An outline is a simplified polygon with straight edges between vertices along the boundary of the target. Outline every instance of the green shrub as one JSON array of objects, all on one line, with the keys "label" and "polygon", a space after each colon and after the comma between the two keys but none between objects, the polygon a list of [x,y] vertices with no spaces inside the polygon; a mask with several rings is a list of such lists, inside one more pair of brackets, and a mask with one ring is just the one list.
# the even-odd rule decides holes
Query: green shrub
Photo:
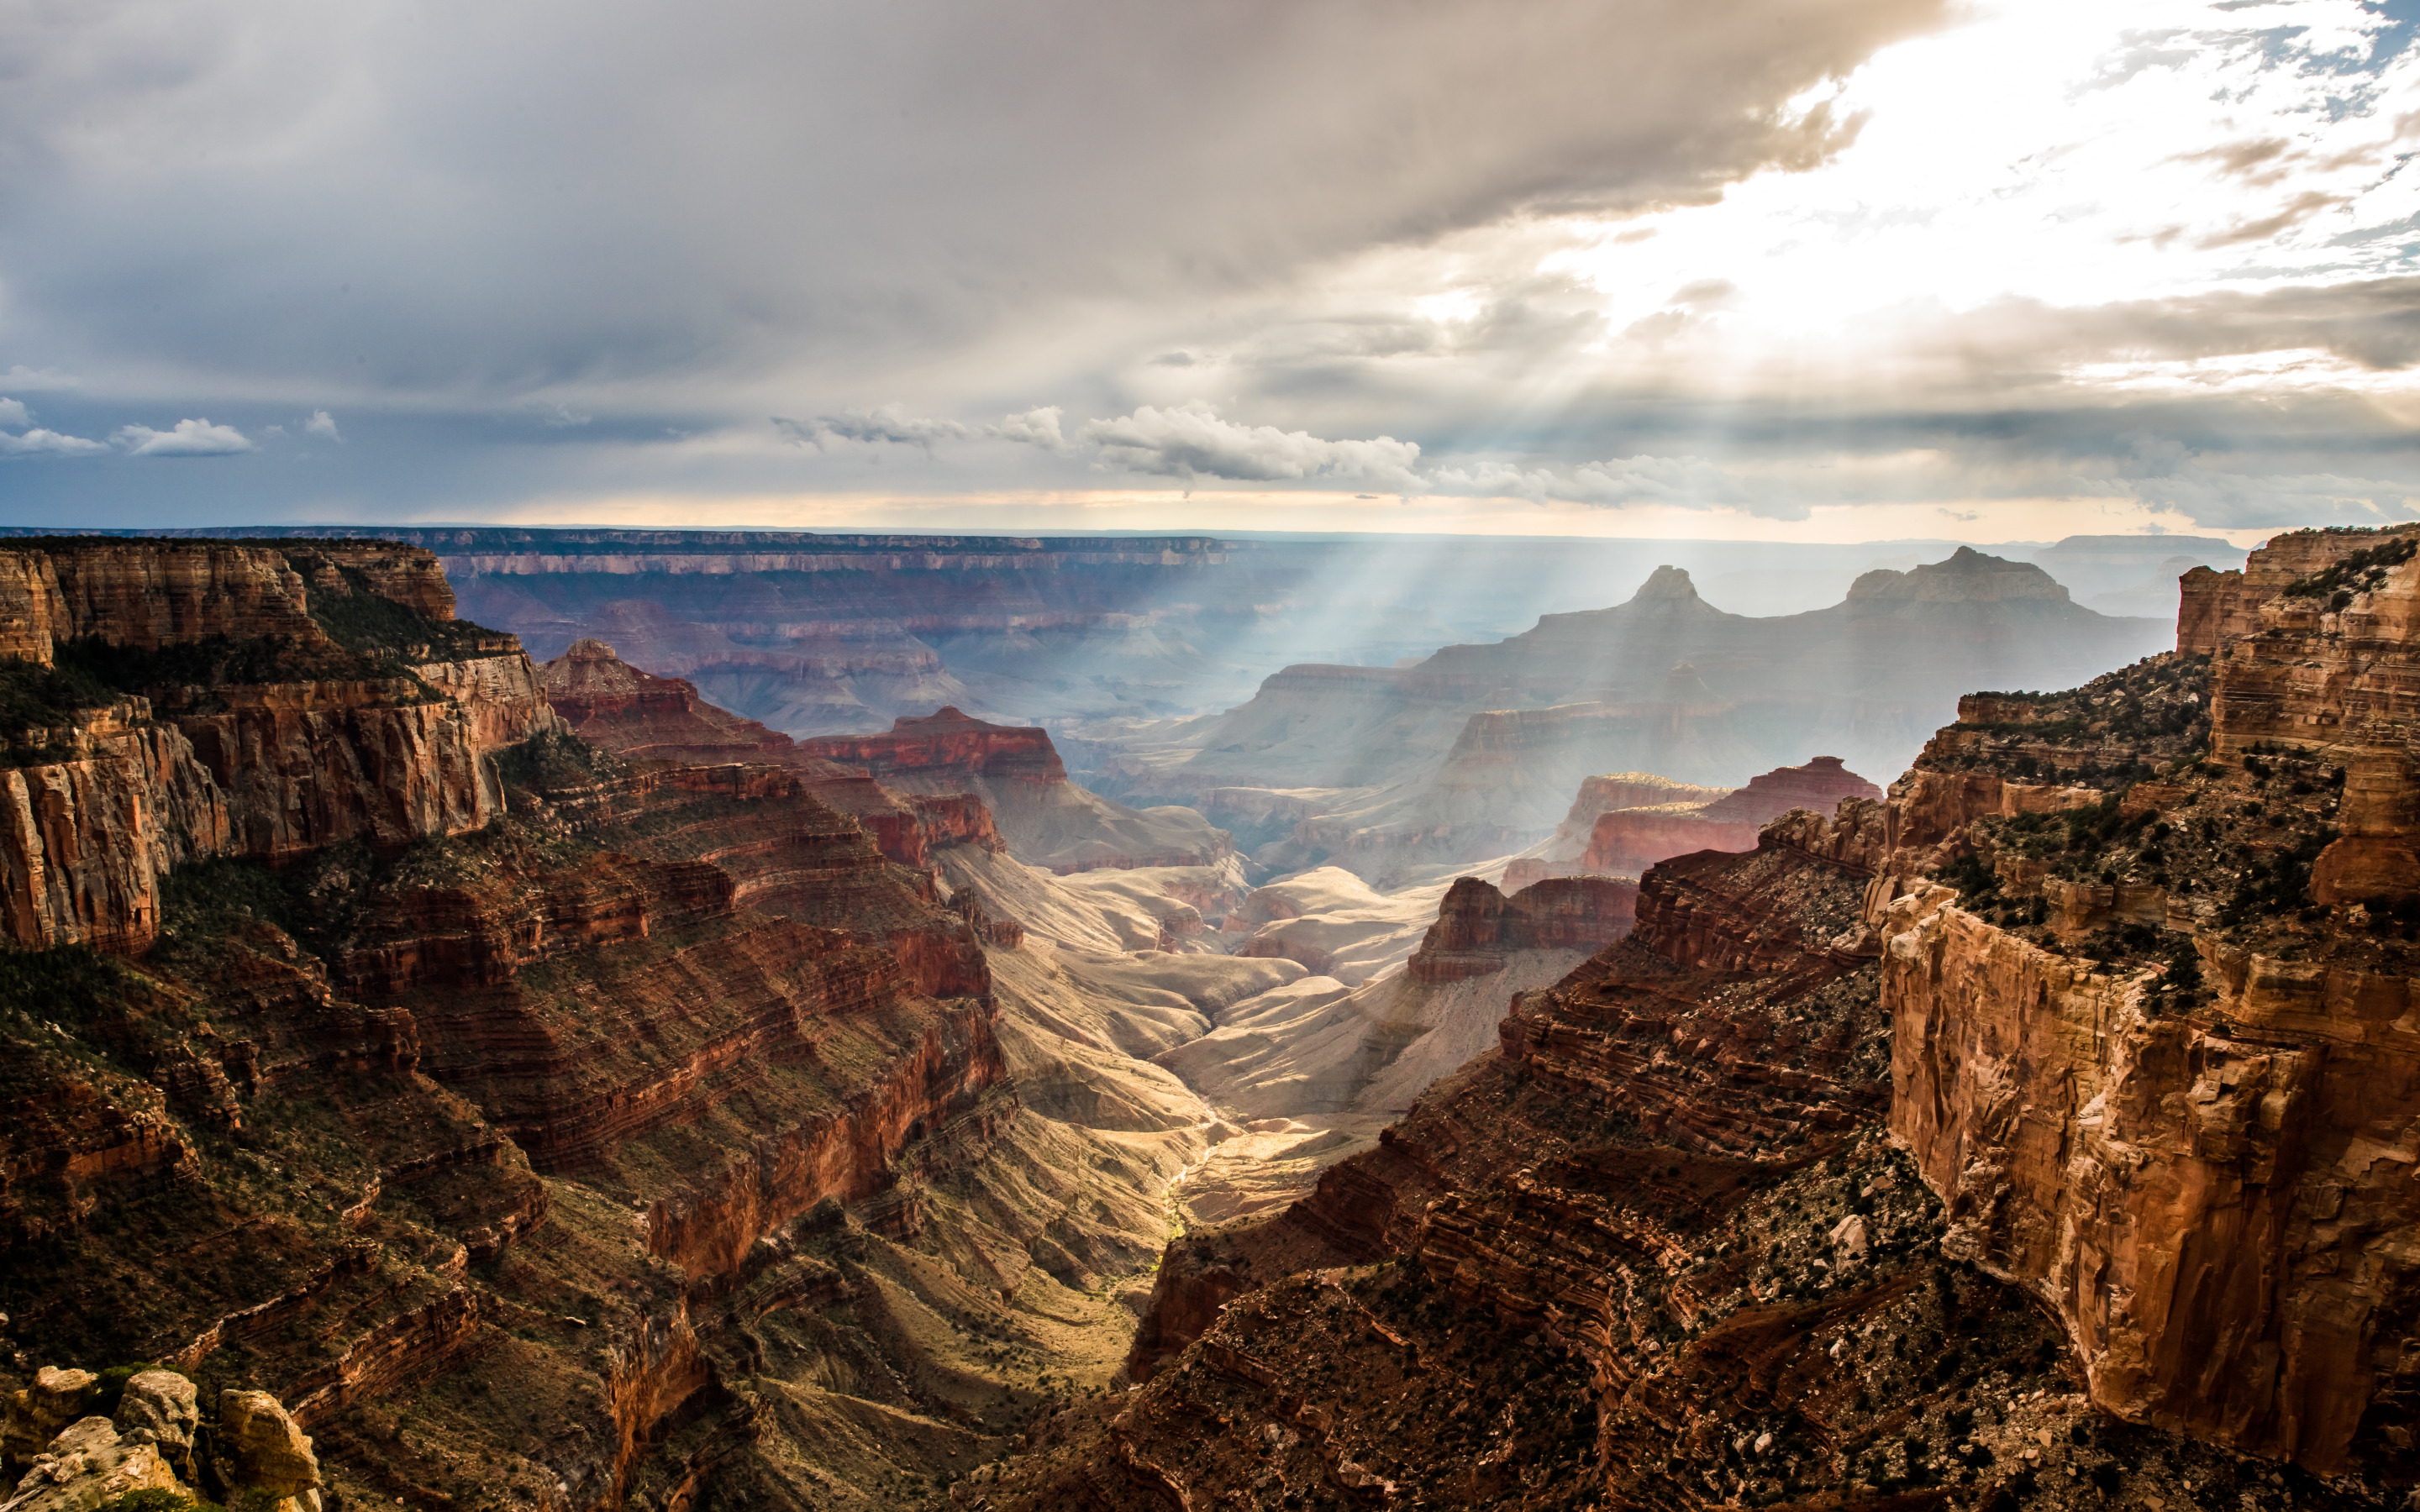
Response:
[{"label": "green shrub", "polygon": [[0,1011],[14,1010],[39,1019],[75,1026],[88,1023],[122,1003],[126,981],[125,968],[113,959],[81,944],[40,949],[0,949]]}]

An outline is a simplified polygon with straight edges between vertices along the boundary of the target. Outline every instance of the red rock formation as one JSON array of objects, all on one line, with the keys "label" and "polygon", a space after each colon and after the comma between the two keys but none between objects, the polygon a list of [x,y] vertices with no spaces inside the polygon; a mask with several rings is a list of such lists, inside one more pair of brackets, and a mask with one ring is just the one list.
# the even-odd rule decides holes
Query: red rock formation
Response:
[{"label": "red rock formation", "polygon": [[827,805],[856,819],[890,859],[923,870],[930,866],[934,850],[955,844],[972,844],[997,852],[1005,848],[988,808],[971,794],[908,795],[893,792],[858,769],[809,753],[784,735],[708,703],[687,680],[657,676],[620,660],[612,645],[583,639],[544,669],[545,694],[580,737],[631,759],[697,764],[777,763],[795,772],[806,791]]},{"label": "red rock formation", "polygon": [[996,783],[1020,782],[1041,787],[1066,783],[1066,771],[1045,730],[995,725],[972,718],[953,706],[944,706],[928,717],[901,717],[886,735],[828,736],[801,743],[801,750],[839,764],[861,768],[877,779],[939,777],[945,781],[972,776]]},{"label": "red rock formation", "polygon": [[[2378,1339],[2412,1306],[2398,1268],[2381,1267],[2378,1246],[2409,1208],[2398,1178],[2373,1154],[2420,1073],[2420,1045],[2384,1026],[2402,1011],[2408,974],[2378,964],[2373,948],[2298,929],[2282,949],[2164,887],[2118,884],[2060,933],[2125,912],[2190,933],[2211,995],[2182,1017],[2160,1013],[2160,975],[2102,966],[1977,917],[1944,888],[1916,886],[1885,916],[1900,1084],[1893,1122],[1951,1207],[1957,1250],[2037,1289],[2066,1319],[2100,1401],[2114,1411],[2331,1470],[2397,1450],[2393,1366],[2381,1368]],[[2239,819],[2261,760],[2314,756],[2344,772],[2342,795],[2313,794],[2345,833],[2320,853],[2310,892],[2319,905],[2402,896],[2410,887],[2412,781],[2405,747],[2418,569],[2404,562],[2294,596],[2281,591],[2394,541],[2371,532],[2313,532],[2280,537],[2196,607],[2190,579],[2180,646],[2216,641],[2211,671],[2211,769],[2133,789],[2128,808],[2207,834]],[[2011,733],[2010,747],[2038,761],[2026,727],[2075,722],[2063,704],[2040,721],[1980,702],[1961,718]],[[1946,837],[1994,807],[1980,794],[1905,829],[1914,841]],[[1937,763],[1978,751],[1989,737],[1946,733]],[[2290,844],[2302,826],[2283,791],[2272,795]],[[2075,887],[2041,880],[2071,916]]]},{"label": "red rock formation", "polygon": [[1638,874],[1667,858],[1702,850],[1739,851],[1753,848],[1758,825],[1747,822],[1717,823],[1707,820],[1702,806],[1672,805],[1652,808],[1612,810],[1597,817],[1585,849],[1574,867],[1580,872]]},{"label": "red rock formation", "polygon": [[609,643],[585,638],[543,668],[544,691],[552,707],[582,738],[628,757],[698,764],[781,761],[794,750],[792,738],[705,702],[692,684],[678,678],[657,676],[622,661]]},{"label": "red rock formation", "polygon": [[136,697],[82,715],[72,729],[24,733],[19,748],[73,756],[0,771],[0,934],[23,945],[86,943],[123,952],[147,949],[157,927],[157,878],[175,862],[222,852],[279,861],[351,838],[391,852],[419,838],[480,828],[501,812],[499,788],[482,754],[551,724],[530,665],[510,638],[453,632],[451,593],[428,553],[366,542],[275,548],[193,542],[68,540],[28,543],[0,554],[0,650],[48,664],[59,644],[85,636],[147,651],[220,637],[227,643],[271,638],[310,660],[347,657],[312,612],[312,603],[376,594],[421,617],[429,643],[395,648],[423,655],[446,639],[441,657],[421,663],[413,679],[297,682],[163,690],[165,704]]},{"label": "red rock formation", "polygon": [[1778,768],[1752,779],[1747,786],[1707,802],[1692,804],[1671,802],[1603,811],[1594,823],[1576,869],[1595,872],[1638,872],[1660,860],[1699,850],[1739,851],[1753,848],[1761,825],[1800,807],[1829,815],[1842,800],[1853,797],[1879,800],[1883,791],[1845,768],[1839,757],[1817,756],[1802,766]]},{"label": "red rock formation", "polygon": [[1829,816],[1845,797],[1881,800],[1884,791],[1846,768],[1838,756],[1816,756],[1801,766],[1777,768],[1751,779],[1748,785],[1707,805],[1703,817],[1715,822],[1742,821],[1760,825],[1795,809],[1807,809]]},{"label": "red rock formation", "polygon": [[799,744],[799,753],[866,771],[886,788],[935,795],[971,793],[981,798],[996,819],[1000,835],[1019,858],[1064,874],[1100,869],[1211,866],[1233,853],[1231,838],[1188,810],[1170,808],[1138,810],[1101,798],[1071,783],[1047,730],[990,724],[946,705],[928,717],[901,717],[884,735],[820,737]]},{"label": "red rock formation", "polygon": [[1631,925],[1637,896],[1637,885],[1624,880],[1594,876],[1546,880],[1508,896],[1478,878],[1459,878],[1442,902],[1438,918],[1406,964],[1414,980],[1440,982],[1495,974],[1505,968],[1507,952],[1527,949],[1598,949],[1623,935]]},{"label": "red rock formation", "polygon": [[1617,810],[1705,805],[1729,795],[1732,789],[1690,786],[1649,772],[1627,772],[1591,776],[1583,779],[1568,814],[1558,827],[1554,839],[1556,854],[1567,854],[1570,847],[1586,847],[1600,815]]}]

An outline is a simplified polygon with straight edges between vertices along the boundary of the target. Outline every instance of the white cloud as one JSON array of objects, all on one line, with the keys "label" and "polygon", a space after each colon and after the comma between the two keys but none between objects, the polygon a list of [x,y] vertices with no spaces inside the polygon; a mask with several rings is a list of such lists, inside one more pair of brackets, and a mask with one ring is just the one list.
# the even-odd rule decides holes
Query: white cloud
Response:
[{"label": "white cloud", "polygon": [[302,427],[303,434],[340,443],[344,440],[334,418],[327,409],[318,409],[314,412]]},{"label": "white cloud", "polygon": [[1384,436],[1369,440],[1333,440],[1267,425],[1247,425],[1222,420],[1209,404],[1197,401],[1172,408],[1140,407],[1128,416],[1088,423],[1078,431],[1078,440],[1096,447],[1103,465],[1126,471],[1190,479],[1200,477],[1241,481],[1283,481],[1323,478],[1363,479],[1406,492],[1419,488],[1419,444]]},{"label": "white cloud", "polygon": [[18,456],[52,455],[56,456],[89,455],[108,450],[102,443],[39,428],[17,435],[0,434],[0,455]]},{"label": "white cloud", "polygon": [[162,431],[136,424],[122,426],[112,438],[132,455],[170,457],[225,455],[254,451],[256,445],[237,428],[212,424],[203,418],[180,420],[171,430]]},{"label": "white cloud", "polygon": [[0,397],[0,426],[25,426],[31,424],[31,415],[23,402],[13,398]]},{"label": "white cloud", "polygon": [[1071,455],[1075,449],[1063,435],[1062,424],[1063,410],[1058,406],[1046,406],[1004,417],[999,424],[986,427],[985,434],[994,438],[1036,446],[1059,455]]},{"label": "white cloud", "polygon": [[826,453],[844,443],[908,445],[931,454],[939,441],[967,439],[970,428],[959,422],[908,416],[899,405],[893,404],[868,410],[849,410],[816,416],[802,422],[781,416],[770,417],[773,424],[795,443]]},{"label": "white cloud", "polygon": [[0,373],[0,385],[24,392],[59,390],[78,387],[81,381],[73,376],[53,369],[35,369],[20,363],[12,365],[6,373]]}]

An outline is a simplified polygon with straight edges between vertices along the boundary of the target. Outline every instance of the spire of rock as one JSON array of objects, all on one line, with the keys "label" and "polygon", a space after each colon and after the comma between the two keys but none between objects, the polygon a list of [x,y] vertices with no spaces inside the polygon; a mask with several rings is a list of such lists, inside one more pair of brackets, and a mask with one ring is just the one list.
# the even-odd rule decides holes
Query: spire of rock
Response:
[{"label": "spire of rock", "polygon": [[1699,596],[1689,575],[1685,570],[1669,564],[1658,566],[1634,595],[1633,603],[1652,600],[1697,600]]}]

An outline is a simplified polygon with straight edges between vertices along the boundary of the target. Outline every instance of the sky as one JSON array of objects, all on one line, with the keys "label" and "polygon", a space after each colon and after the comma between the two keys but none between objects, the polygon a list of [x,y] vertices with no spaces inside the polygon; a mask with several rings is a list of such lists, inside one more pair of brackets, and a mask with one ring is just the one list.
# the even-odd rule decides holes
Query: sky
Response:
[{"label": "sky", "polygon": [[442,0],[28,0],[0,8],[0,524],[78,526],[458,521],[931,530],[1338,530],[1835,541],[2177,532],[2254,542],[2283,527],[2420,518],[2420,233],[2419,0],[1230,0],[1212,6],[1036,0],[1016,8],[912,0],[476,5]]}]

